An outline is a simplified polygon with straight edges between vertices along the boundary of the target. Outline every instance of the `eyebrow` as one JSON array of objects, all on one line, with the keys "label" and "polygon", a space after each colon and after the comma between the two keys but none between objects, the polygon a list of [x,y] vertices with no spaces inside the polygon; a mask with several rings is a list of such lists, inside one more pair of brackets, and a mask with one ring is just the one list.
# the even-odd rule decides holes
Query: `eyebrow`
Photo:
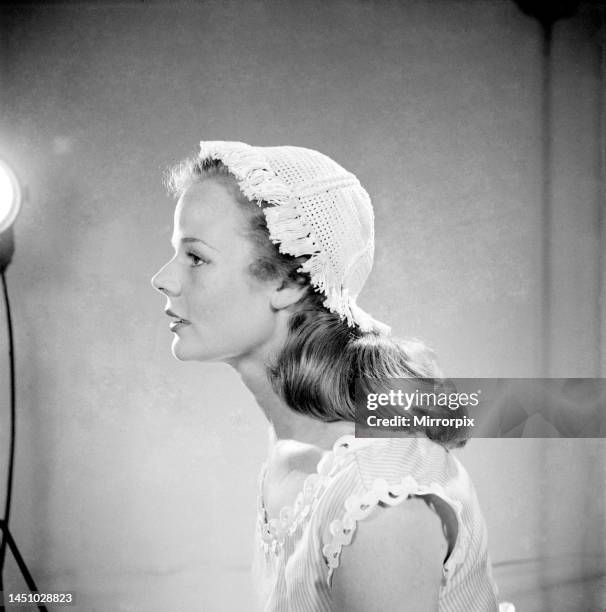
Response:
[{"label": "eyebrow", "polygon": [[203,240],[198,238],[192,237],[185,237],[180,240],[181,244],[199,242],[216,251],[219,252],[218,249],[217,249]]}]

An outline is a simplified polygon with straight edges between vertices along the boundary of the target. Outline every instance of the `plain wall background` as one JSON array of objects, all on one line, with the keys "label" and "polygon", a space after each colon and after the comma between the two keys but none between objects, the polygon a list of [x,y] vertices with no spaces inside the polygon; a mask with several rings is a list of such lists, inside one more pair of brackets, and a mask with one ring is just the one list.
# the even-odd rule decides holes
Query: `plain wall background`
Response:
[{"label": "plain wall background", "polygon": [[[163,167],[195,151],[199,139],[241,140],[255,144],[295,144],[320,149],[357,174],[373,198],[376,214],[377,260],[360,304],[401,334],[421,337],[436,349],[450,376],[538,377],[542,372],[541,245],[545,225],[541,213],[541,37],[539,25],[506,0],[319,1],[153,2],[27,3],[1,9],[0,155],[11,163],[29,194],[16,225],[16,253],[8,274],[16,336],[19,423],[11,530],[41,590],[74,589],[81,610],[246,610],[250,599],[249,577],[257,475],[266,447],[266,426],[249,393],[227,366],[175,362],[162,297],[151,289],[149,278],[171,255],[172,204],[160,184]],[[604,440],[474,440],[459,456],[473,476],[489,527],[490,550],[504,595],[519,604],[538,591],[542,603],[521,610],[556,610],[561,603],[550,594],[553,582],[598,574],[604,570],[606,454]],[[600,79],[600,17],[597,8],[585,2],[575,18],[555,24],[553,55],[553,249],[551,294],[551,376],[605,376],[603,298],[604,274],[599,255],[603,244],[600,139],[603,134],[603,83]],[[0,449],[8,449],[8,380],[5,331],[0,332]],[[23,586],[9,554],[5,588]],[[581,590],[581,610],[597,609],[599,594]],[[505,572],[522,567],[532,561],[532,576],[523,583]]]}]

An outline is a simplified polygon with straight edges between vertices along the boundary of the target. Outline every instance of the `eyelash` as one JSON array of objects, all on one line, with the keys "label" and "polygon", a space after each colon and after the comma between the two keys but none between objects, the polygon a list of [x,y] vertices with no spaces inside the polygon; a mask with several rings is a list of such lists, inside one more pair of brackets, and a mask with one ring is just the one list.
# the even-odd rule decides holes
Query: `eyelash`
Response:
[{"label": "eyelash", "polygon": [[[192,267],[200,267],[200,266],[208,263],[208,262],[197,255],[193,253],[187,253],[187,256],[192,259],[193,262],[194,260],[194,265],[193,263]],[[199,263],[195,263],[196,259]]]}]

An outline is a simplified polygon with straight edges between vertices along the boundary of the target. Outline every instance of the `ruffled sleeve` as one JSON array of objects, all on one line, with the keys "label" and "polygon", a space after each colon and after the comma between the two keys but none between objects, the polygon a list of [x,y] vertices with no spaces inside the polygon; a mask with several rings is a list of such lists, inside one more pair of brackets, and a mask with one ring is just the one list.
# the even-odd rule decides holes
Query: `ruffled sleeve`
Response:
[{"label": "ruffled sleeve", "polygon": [[439,483],[433,482],[427,485],[421,484],[412,475],[406,475],[396,482],[389,482],[381,477],[373,480],[371,486],[362,493],[353,493],[344,500],[342,517],[334,520],[330,523],[328,540],[322,550],[327,566],[327,582],[330,587],[333,573],[339,565],[342,548],[351,543],[359,523],[372,514],[380,504],[387,506],[397,506],[413,496],[437,496],[449,507],[456,518],[456,527],[453,531],[451,523],[446,520],[443,511],[436,510],[445,525],[445,532],[453,534],[448,557],[443,566],[443,583],[446,583],[449,576],[460,561],[460,557],[464,553],[466,536],[461,516],[462,510],[461,502],[450,497]]}]

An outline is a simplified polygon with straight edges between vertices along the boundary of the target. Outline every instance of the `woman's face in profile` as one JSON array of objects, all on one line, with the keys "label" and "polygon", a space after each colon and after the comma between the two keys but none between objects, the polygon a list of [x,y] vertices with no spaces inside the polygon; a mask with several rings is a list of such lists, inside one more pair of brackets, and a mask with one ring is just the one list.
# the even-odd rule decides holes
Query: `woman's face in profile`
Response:
[{"label": "woman's face in profile", "polygon": [[171,319],[171,328],[174,334],[172,350],[174,356],[181,360],[222,361],[234,363],[244,356],[253,354],[270,339],[275,322],[270,303],[271,285],[255,279],[247,269],[253,261],[252,244],[244,236],[246,219],[228,186],[221,179],[207,179],[202,182],[193,184],[183,193],[175,209],[172,242],[175,253],[172,259],[156,273],[152,280],[153,286],[167,296],[166,308]]}]

